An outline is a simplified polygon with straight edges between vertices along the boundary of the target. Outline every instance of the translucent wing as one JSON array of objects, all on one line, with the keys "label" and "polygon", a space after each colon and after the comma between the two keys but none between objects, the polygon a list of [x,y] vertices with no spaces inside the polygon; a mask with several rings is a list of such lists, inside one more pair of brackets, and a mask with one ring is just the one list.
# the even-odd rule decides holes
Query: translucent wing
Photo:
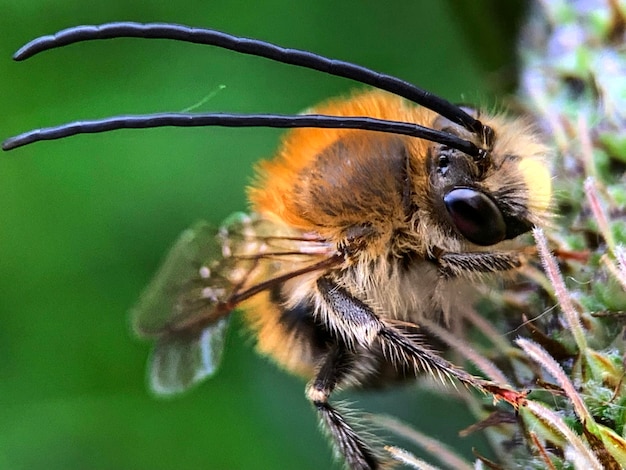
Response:
[{"label": "translucent wing", "polygon": [[259,292],[297,276],[337,264],[341,258],[334,255],[334,248],[318,237],[294,233],[284,227],[255,215],[236,213],[227,219],[218,230],[200,222],[184,232],[175,243],[155,276],[142,295],[131,313],[133,327],[138,336],[156,340],[149,367],[150,386],[156,394],[167,396],[182,392],[212,374],[218,365],[221,357],[229,312],[241,302]]},{"label": "translucent wing", "polygon": [[236,271],[250,272],[249,262],[234,259],[231,244],[241,244],[246,225],[250,219],[243,214],[237,214],[227,220],[219,230],[203,222],[198,223],[181,234],[166,257],[161,267],[131,312],[132,326],[139,337],[156,339],[149,366],[149,382],[152,390],[159,395],[170,395],[184,391],[213,373],[219,363],[223,349],[229,310],[227,302],[237,285],[233,275]]},{"label": "translucent wing", "polygon": [[203,289],[208,288],[223,295],[228,286],[223,279],[208,270],[209,276],[202,274],[202,269],[210,270],[221,257],[221,244],[218,238],[218,230],[201,221],[181,234],[169,252],[157,273],[144,291],[131,313],[133,328],[140,337],[157,337],[169,330],[176,329],[186,320],[201,315],[204,310],[207,314],[215,305],[217,298],[203,296]]},{"label": "translucent wing", "polygon": [[149,360],[149,382],[151,390],[160,396],[166,396],[181,393],[213,374],[220,362],[223,349],[227,323],[227,318],[222,318],[215,323],[197,331],[186,334],[182,333],[165,335],[158,339]]}]

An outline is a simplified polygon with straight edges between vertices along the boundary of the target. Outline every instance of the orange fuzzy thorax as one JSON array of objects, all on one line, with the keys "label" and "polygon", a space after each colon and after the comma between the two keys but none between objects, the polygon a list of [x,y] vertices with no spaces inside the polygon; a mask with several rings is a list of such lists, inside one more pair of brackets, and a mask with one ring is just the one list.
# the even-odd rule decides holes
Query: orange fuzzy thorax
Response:
[{"label": "orange fuzzy thorax", "polygon": [[[293,203],[299,200],[294,185],[324,150],[343,139],[353,136],[364,136],[374,134],[382,138],[391,136],[376,132],[347,129],[326,129],[304,128],[293,130],[286,135],[279,151],[275,158],[261,162],[257,168],[258,178],[248,192],[253,211],[260,213],[274,220],[282,222],[303,231],[319,231],[319,225],[311,223],[311,217],[304,217]],[[409,105],[405,100],[394,95],[379,91],[368,91],[357,94],[349,99],[334,99],[308,110],[307,113],[323,114],[341,116],[367,117],[425,125],[433,119],[434,113],[424,108]],[[425,152],[428,143],[419,139],[390,135],[412,141],[409,146],[417,152]],[[363,138],[363,146],[367,145],[369,139]],[[356,151],[353,158],[357,158],[361,152]]]}]

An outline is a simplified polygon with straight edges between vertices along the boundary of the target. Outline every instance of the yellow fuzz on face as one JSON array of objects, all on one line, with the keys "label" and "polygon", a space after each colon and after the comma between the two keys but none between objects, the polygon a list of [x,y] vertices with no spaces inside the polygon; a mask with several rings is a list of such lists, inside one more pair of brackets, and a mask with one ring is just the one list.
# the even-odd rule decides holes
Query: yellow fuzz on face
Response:
[{"label": "yellow fuzz on face", "polygon": [[551,174],[543,161],[527,158],[520,161],[519,168],[523,175],[525,183],[528,189],[529,206],[535,210],[540,211],[547,211],[550,206],[552,193]]}]

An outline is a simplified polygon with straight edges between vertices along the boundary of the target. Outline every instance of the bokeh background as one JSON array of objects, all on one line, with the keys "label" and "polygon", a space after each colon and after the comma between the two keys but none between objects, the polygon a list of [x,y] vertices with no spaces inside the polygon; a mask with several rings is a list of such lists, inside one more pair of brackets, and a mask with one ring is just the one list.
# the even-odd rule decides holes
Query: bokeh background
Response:
[{"label": "bokeh background", "polygon": [[[243,189],[250,180],[253,162],[272,155],[281,133],[275,130],[206,128],[123,131],[37,144],[0,156],[0,469],[302,469],[339,468],[318,429],[315,414],[304,398],[304,382],[285,374],[256,353],[236,317],[231,325],[223,364],[216,376],[179,400],[157,401],[145,388],[145,361],[151,345],[136,341],[129,332],[126,314],[176,236],[198,218],[217,223],[232,212],[246,207]],[[295,113],[327,97],[348,93],[354,82],[208,47],[179,43],[128,39],[81,44],[50,52],[21,63],[12,63],[10,55],[28,39],[74,25],[120,20],[176,22],[211,27],[348,60],[402,77],[453,101],[494,104],[513,83],[515,27],[521,2],[475,1],[414,1],[334,0],[245,2],[118,0],[99,2],[71,0],[0,0],[0,138],[36,127],[115,114],[183,110],[225,85],[200,111]],[[480,439],[459,439],[456,432],[472,422],[459,406],[413,385],[381,393],[342,394],[364,410],[390,413],[455,447],[469,459],[472,446],[485,447]]]}]

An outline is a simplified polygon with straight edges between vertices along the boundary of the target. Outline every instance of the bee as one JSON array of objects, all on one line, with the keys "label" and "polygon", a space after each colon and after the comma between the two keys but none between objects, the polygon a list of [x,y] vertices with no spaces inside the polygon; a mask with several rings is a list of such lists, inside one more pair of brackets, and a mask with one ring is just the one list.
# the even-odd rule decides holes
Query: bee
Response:
[{"label": "bee", "polygon": [[151,387],[160,396],[181,393],[213,374],[220,361],[228,319],[233,311],[240,311],[257,338],[257,349],[288,371],[308,379],[306,394],[337,451],[350,469],[377,469],[385,465],[385,456],[332,404],[331,395],[339,388],[380,386],[426,373],[487,391],[491,384],[446,361],[432,346],[433,338],[419,329],[425,318],[449,326],[455,323],[455,310],[467,300],[468,287],[481,275],[514,271],[525,261],[522,252],[501,247],[505,243],[548,221],[551,211],[551,178],[547,163],[548,149],[525,121],[456,105],[397,78],[342,61],[221,32],[170,24],[111,23],[98,26],[79,26],[33,40],[15,54],[18,61],[43,51],[81,41],[122,37],[159,38],[211,45],[352,79],[372,88],[347,97],[330,100],[298,115],[189,114],[181,113],[113,117],[30,131],[3,142],[5,151],[38,141],[117,129],[165,126],[258,126],[290,128],[275,157],[258,165],[256,178],[249,189],[250,213],[232,215],[217,229],[200,222],[182,234],[131,313],[136,333],[155,342],[149,365]]}]

